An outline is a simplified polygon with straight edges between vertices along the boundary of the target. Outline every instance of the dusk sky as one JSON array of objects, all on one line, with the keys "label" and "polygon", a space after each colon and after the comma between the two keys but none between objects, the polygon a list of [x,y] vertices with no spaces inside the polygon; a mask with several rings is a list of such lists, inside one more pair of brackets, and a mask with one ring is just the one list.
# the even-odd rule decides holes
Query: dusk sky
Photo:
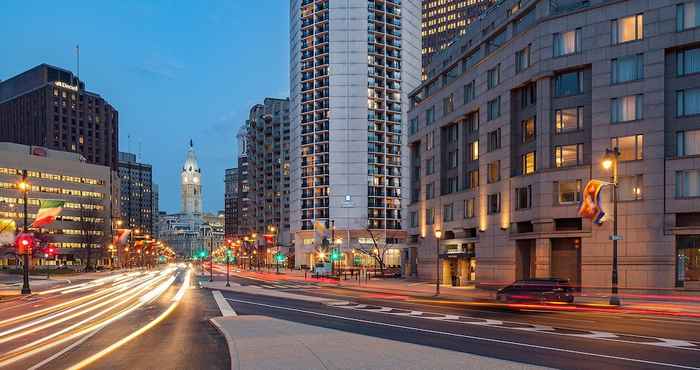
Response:
[{"label": "dusk sky", "polygon": [[179,177],[189,140],[193,141],[203,175],[204,210],[214,212],[223,209],[224,169],[235,166],[236,147],[235,134],[248,115],[250,106],[267,96],[288,97],[288,2],[281,0],[247,1],[226,1],[150,1],[73,2],[15,1],[3,2],[0,21],[4,45],[0,59],[0,79],[4,80],[42,63],[54,65],[76,72],[75,45],[80,44],[80,76],[89,91],[99,93],[119,111],[120,150],[140,153],[139,160],[153,165],[154,181],[160,188],[160,209],[176,213],[180,208]]}]

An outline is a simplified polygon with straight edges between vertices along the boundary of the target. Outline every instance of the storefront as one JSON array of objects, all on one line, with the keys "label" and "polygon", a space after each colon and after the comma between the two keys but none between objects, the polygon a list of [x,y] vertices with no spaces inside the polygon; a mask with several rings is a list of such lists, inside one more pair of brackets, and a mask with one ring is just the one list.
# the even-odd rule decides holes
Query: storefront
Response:
[{"label": "storefront", "polygon": [[475,242],[459,243],[452,243],[444,246],[444,253],[440,255],[442,267],[442,283],[447,285],[456,286],[464,286],[473,284],[476,278],[476,267],[475,246]]},{"label": "storefront", "polygon": [[676,286],[687,288],[700,289],[700,235],[678,235],[676,241],[676,249],[677,253],[676,266]]}]

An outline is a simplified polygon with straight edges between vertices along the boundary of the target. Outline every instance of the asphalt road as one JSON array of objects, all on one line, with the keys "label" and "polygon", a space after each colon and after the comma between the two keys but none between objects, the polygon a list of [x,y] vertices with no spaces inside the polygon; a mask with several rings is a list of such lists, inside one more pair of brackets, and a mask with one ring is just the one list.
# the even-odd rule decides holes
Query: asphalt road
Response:
[{"label": "asphalt road", "polygon": [[[64,294],[51,294],[31,297],[0,307],[0,329],[7,331],[22,328],[8,335],[21,335],[13,340],[0,343],[0,360],[8,362],[0,367],[11,369],[62,369],[79,368],[102,369],[230,369],[230,361],[225,340],[207,320],[212,317],[221,315],[210,291],[199,288],[193,275],[187,278],[185,268],[161,274],[157,272],[125,278],[123,282],[117,282],[96,286],[84,286],[85,290]],[[27,343],[37,343],[30,348],[40,348],[23,358],[16,349]],[[86,329],[110,319],[114,320],[96,330],[79,333],[80,329]],[[20,310],[30,315],[21,322],[10,321]],[[95,307],[106,302],[104,306],[96,310]],[[9,337],[0,335],[1,342]],[[75,324],[75,328],[62,332]]]},{"label": "asphalt road", "polygon": [[[484,310],[422,299],[418,302],[407,299],[399,299],[335,288],[280,284],[279,290],[304,295],[324,296],[351,302],[337,307],[317,303],[230,292],[223,293],[239,315],[262,315],[361,334],[525,363],[565,369],[700,369],[700,321],[592,313],[574,313]],[[267,283],[236,277],[232,280],[241,284],[275,286]]]}]

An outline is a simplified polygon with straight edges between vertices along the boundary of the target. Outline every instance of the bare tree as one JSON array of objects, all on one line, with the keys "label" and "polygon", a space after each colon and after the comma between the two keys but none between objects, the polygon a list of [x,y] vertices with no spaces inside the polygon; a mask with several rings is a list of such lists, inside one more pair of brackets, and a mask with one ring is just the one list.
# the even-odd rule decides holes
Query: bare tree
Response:
[{"label": "bare tree", "polygon": [[81,204],[80,213],[80,218],[79,225],[81,233],[81,241],[84,246],[86,259],[85,268],[86,272],[94,270],[91,265],[94,246],[98,246],[98,250],[100,257],[102,254],[102,250],[104,242],[108,236],[106,235],[103,226],[102,228],[103,223],[98,223],[97,220],[101,217],[101,213],[97,209],[101,203],[93,198],[88,199]]},{"label": "bare tree", "polygon": [[368,231],[373,242],[373,248],[371,249],[360,247],[355,249],[360,253],[366,255],[374,259],[379,266],[381,275],[384,276],[384,271],[386,267],[386,254],[389,248],[386,242],[382,245],[378,243],[371,229],[368,227],[366,230]]}]

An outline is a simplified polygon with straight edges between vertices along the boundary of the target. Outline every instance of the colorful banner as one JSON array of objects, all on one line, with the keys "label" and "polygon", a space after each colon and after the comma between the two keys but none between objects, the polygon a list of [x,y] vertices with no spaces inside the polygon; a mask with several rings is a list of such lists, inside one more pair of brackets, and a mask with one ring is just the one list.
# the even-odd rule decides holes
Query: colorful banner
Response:
[{"label": "colorful banner", "polygon": [[40,208],[37,213],[37,217],[32,224],[31,227],[35,228],[39,228],[46,225],[53,223],[58,215],[60,214],[66,201],[61,200],[41,199],[40,202]]},{"label": "colorful banner", "polygon": [[584,188],[581,201],[578,212],[581,217],[591,219],[594,224],[601,225],[603,222],[603,218],[606,214],[602,207],[600,194],[603,187],[608,183],[598,180],[590,180]]},{"label": "colorful banner", "polygon": [[116,229],[113,241],[113,244],[117,246],[124,245],[126,242],[132,230],[128,229]]},{"label": "colorful banner", "polygon": [[0,245],[13,244],[15,240],[16,222],[12,219],[0,219]]}]

